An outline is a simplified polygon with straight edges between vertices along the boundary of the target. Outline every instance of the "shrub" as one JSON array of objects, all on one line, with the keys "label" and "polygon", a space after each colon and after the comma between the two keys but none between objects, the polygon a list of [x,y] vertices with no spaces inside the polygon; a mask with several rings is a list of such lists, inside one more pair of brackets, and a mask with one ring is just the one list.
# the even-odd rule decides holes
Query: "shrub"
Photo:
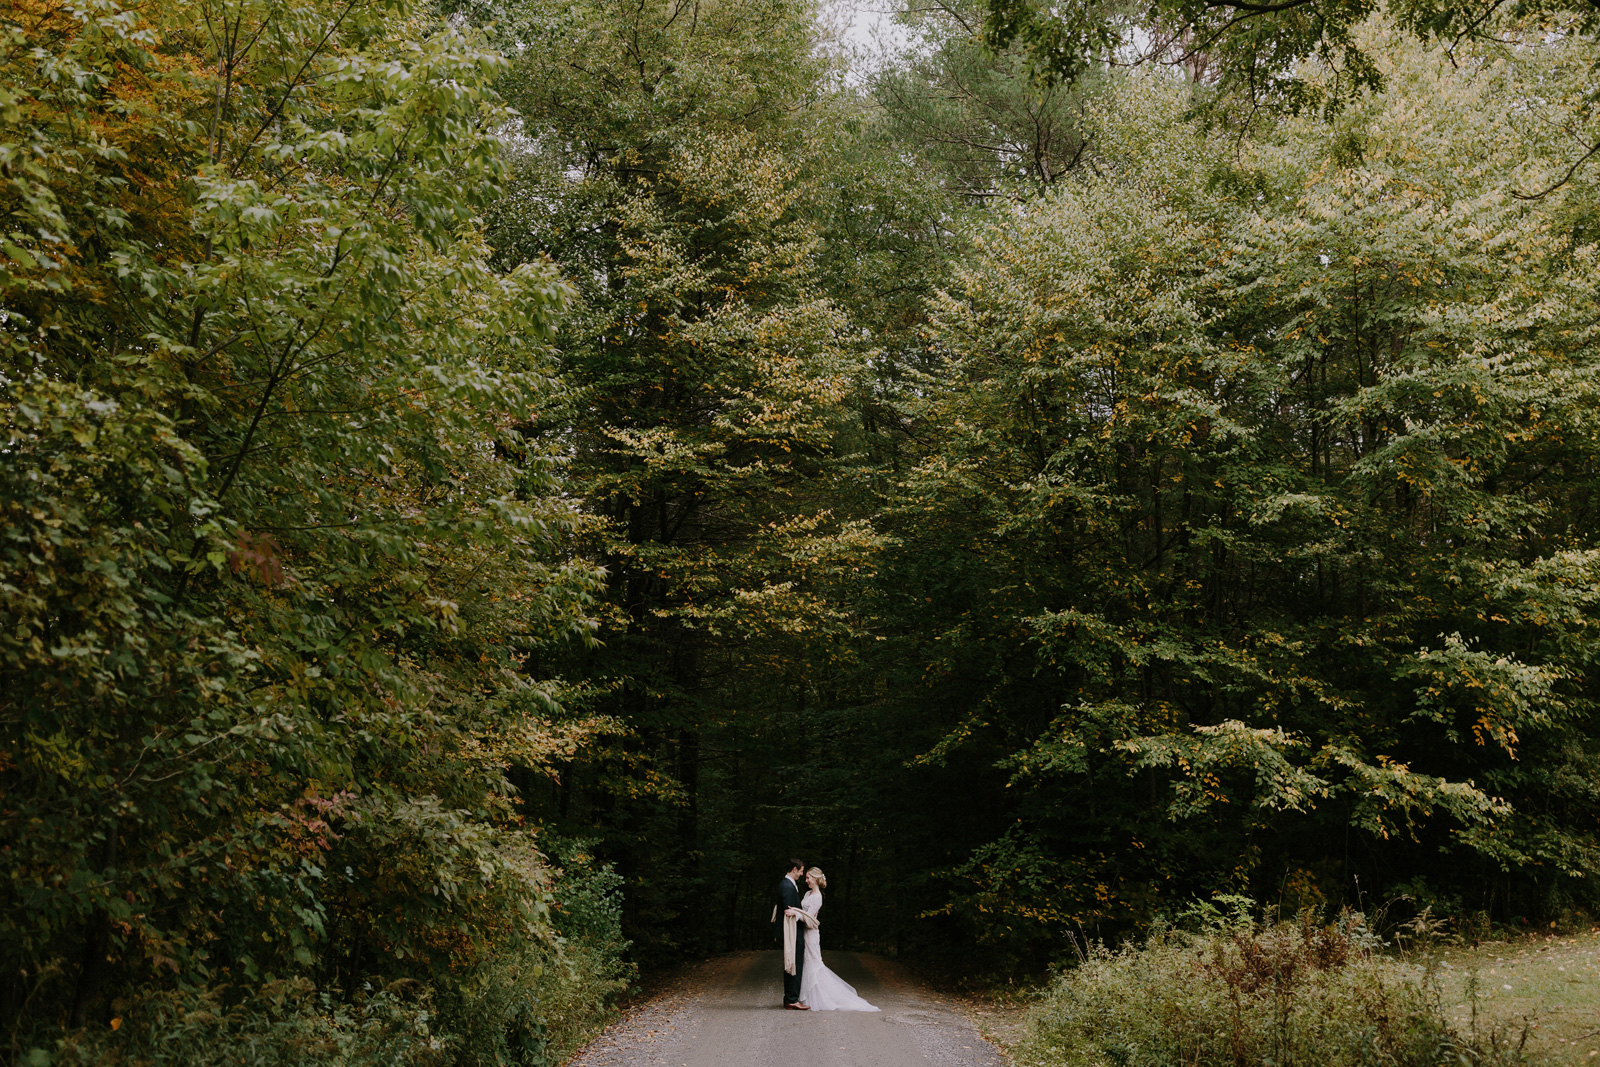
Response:
[{"label": "shrub", "polygon": [[565,867],[552,884],[554,923],[542,928],[545,935],[512,940],[449,981],[397,980],[382,988],[365,988],[352,999],[332,996],[305,979],[264,982],[249,989],[222,985],[182,991],[152,991],[112,1002],[113,1026],[89,1026],[53,1040],[43,1033],[20,1045],[22,1067],[498,1067],[546,1067],[563,1061],[609,1021],[613,998],[631,984],[635,969],[622,956],[629,945],[620,933],[622,880],[609,865],[594,863],[585,844],[553,844],[566,852]]},{"label": "shrub", "polygon": [[609,865],[594,859],[590,840],[565,840],[547,836],[540,843],[561,866],[552,921],[559,936],[559,950],[537,980],[536,989],[541,1017],[547,1029],[551,1057],[558,1063],[599,1030],[610,1017],[612,999],[631,985],[637,968],[624,957],[630,943],[622,935],[622,877]]},{"label": "shrub", "polygon": [[230,1004],[226,988],[158,993],[118,1004],[112,1027],[89,1027],[66,1036],[52,1049],[33,1047],[18,1061],[26,1067],[282,1067],[332,1063],[342,1067],[443,1067],[451,1062],[447,1041],[433,1030],[434,1015],[425,992],[417,992],[417,983],[398,983],[394,989],[370,991],[353,1003],[342,1003],[318,993],[308,980],[270,981]]},{"label": "shrub", "polygon": [[1077,967],[1061,975],[1034,1014],[1032,1033],[1016,1053],[1023,1067],[1212,1067],[1293,1067],[1371,1067],[1378,1064],[1399,1067],[1486,1067],[1523,1062],[1520,1050],[1501,1033],[1459,1032],[1442,1013],[1438,992],[1428,968],[1381,953],[1382,943],[1357,915],[1349,915],[1330,927],[1311,922],[1259,924],[1235,917],[1199,933],[1160,928],[1141,946],[1089,946]]}]

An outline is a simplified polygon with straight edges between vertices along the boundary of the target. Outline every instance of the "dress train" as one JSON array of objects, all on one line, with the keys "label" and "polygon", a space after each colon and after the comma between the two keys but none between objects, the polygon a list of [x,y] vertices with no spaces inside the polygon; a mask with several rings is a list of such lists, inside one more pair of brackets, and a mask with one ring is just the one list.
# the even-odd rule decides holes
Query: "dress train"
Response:
[{"label": "dress train", "polygon": [[[815,1011],[851,1011],[876,1012],[880,1009],[861,998],[853,987],[833,972],[823,963],[820,952],[820,929],[807,928],[804,935],[805,955],[800,1000]],[[814,890],[808,892],[802,902],[802,909],[815,916],[821,908],[821,894]]]}]

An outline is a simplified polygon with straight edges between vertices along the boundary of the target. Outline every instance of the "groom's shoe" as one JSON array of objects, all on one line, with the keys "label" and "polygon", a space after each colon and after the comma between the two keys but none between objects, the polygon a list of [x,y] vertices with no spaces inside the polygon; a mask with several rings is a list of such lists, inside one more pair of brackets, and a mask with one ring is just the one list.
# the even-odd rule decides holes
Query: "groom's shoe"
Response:
[{"label": "groom's shoe", "polygon": [[811,1010],[808,1005],[798,1002],[787,1002],[783,1005],[786,1009],[795,1010]]}]

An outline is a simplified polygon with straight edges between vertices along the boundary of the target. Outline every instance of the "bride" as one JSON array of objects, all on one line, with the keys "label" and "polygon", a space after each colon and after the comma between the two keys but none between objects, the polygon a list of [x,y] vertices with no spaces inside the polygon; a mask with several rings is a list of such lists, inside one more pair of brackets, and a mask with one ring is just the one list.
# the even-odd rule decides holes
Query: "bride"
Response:
[{"label": "bride", "polygon": [[[812,926],[805,929],[804,938],[805,953],[800,1001],[814,1010],[866,1011],[875,1012],[880,1010],[858,996],[854,988],[835,974],[823,963],[820,952],[820,929]],[[822,890],[826,885],[826,880],[820,868],[812,867],[806,873],[805,878],[808,890],[801,903],[802,909],[813,917],[817,916],[822,904]]]}]

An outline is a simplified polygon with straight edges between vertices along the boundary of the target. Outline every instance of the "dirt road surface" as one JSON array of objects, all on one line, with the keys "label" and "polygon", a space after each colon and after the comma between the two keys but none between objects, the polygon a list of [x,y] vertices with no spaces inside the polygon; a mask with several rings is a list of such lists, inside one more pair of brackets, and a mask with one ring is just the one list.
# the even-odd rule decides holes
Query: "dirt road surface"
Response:
[{"label": "dirt road surface", "polygon": [[676,984],[630,1011],[571,1061],[569,1067],[964,1067],[1004,1067],[1005,1059],[974,1030],[958,1006],[936,995],[892,961],[865,954],[824,951],[826,964],[882,1010],[876,1013],[786,1011],[781,1005],[781,963],[777,951],[738,953],[713,959],[686,973]]}]

